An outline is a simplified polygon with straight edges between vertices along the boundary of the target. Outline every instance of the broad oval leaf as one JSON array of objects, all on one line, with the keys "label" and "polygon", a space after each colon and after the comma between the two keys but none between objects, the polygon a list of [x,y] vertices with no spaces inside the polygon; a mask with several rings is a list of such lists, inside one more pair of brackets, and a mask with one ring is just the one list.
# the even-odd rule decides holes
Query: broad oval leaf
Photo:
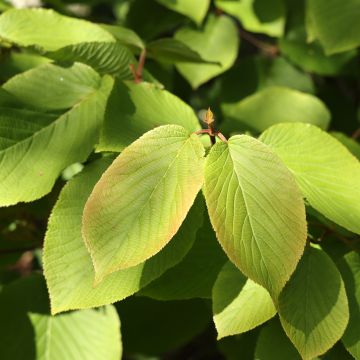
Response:
[{"label": "broad oval leaf", "polygon": [[111,34],[97,25],[90,22],[61,15],[52,10],[44,9],[12,9],[3,13],[0,17],[0,36],[2,39],[20,46],[37,46],[47,51],[51,51],[56,50],[65,46],[86,42],[96,41],[103,42],[114,42],[115,40]]},{"label": "broad oval leaf", "polygon": [[271,297],[266,289],[251,280],[246,278],[231,262],[227,262],[220,272],[214,285],[212,294],[213,306],[213,317],[218,336],[218,340],[226,336],[234,335],[246,332],[265,322],[271,318],[277,313]]},{"label": "broad oval leaf", "polygon": [[355,359],[360,359],[360,254],[354,251],[345,255],[338,265],[344,281],[349,303],[350,316],[348,325],[342,339],[342,341],[346,348]]},{"label": "broad oval leaf", "polygon": [[[43,196],[49,192],[62,170],[73,163],[85,161],[93,149],[98,137],[107,97],[113,85],[113,80],[107,76],[102,78],[86,65],[77,64],[65,71],[54,65],[45,65],[16,77],[5,85],[7,91],[26,103],[30,103],[34,99],[42,94],[50,101],[44,104],[44,99],[38,98],[34,100],[33,105],[55,110],[72,105],[74,106],[60,115],[55,115],[20,109],[25,105],[20,104],[15,108],[2,109],[0,117],[2,125],[0,129],[0,160],[1,164],[0,177],[0,206],[6,206],[15,204],[21,201],[33,201]],[[52,89],[47,83],[57,77],[60,73],[64,74],[64,79],[70,80],[75,78],[73,89],[70,84],[59,86],[60,95],[56,86]],[[34,87],[33,79],[36,74],[40,74],[44,82],[40,87]],[[56,104],[59,94],[63,100]],[[68,96],[63,96],[67,88],[69,92]]]},{"label": "broad oval leaf", "polygon": [[266,0],[216,0],[215,3],[218,8],[235,17],[240,21],[245,29],[251,32],[268,34],[269,36],[280,37],[283,35],[285,24],[285,8],[283,0],[274,0],[270,1]]},{"label": "broad oval leaf", "polygon": [[[55,316],[50,316],[47,289],[42,275],[33,275],[23,278],[4,287],[0,295],[0,314],[1,318],[0,329],[0,358],[5,359],[19,360],[28,359],[50,359],[54,360],[71,359],[96,360],[118,360],[121,356],[121,345],[120,322],[115,308],[111,305],[98,309],[92,309],[72,312]],[[19,337],[22,341],[19,347]]]},{"label": "broad oval leaf", "polygon": [[303,194],[310,204],[314,208],[331,220],[353,232],[360,233],[360,163],[343,145],[330,135],[318,128],[309,124],[281,124],[273,126],[261,135],[260,140],[267,144],[284,162],[292,171]]},{"label": "broad oval leaf", "polygon": [[160,125],[174,124],[184,126],[190,133],[200,129],[199,122],[192,108],[179,98],[167,91],[159,88],[156,85],[144,82],[136,84],[132,81],[123,81],[116,80],[111,94],[108,100],[105,116],[99,143],[97,147],[97,151],[108,151],[119,152],[129,145],[144,133]]},{"label": "broad oval leaf", "polygon": [[180,63],[176,64],[177,69],[185,78],[189,82],[194,89],[216,76],[224,72],[234,64],[237,56],[239,45],[239,40],[236,25],[233,20],[226,16],[218,16],[220,17],[209,16],[202,30],[190,27],[186,27],[182,28],[175,33],[175,38],[181,41],[194,51],[198,52],[203,59],[210,62],[215,62],[220,64],[206,64]]},{"label": "broad oval leaf", "polygon": [[298,122],[311,123],[325,129],[329,126],[330,113],[322,101],[312,95],[301,92],[290,88],[273,86],[266,88],[236,103],[222,104],[222,109],[226,119],[222,127],[225,131],[233,131],[247,129],[258,131],[263,131],[272,125],[279,123],[290,122]]},{"label": "broad oval leaf", "polygon": [[188,17],[198,24],[201,24],[205,16],[210,5],[210,0],[195,0],[197,1],[189,0],[175,0],[177,1],[169,0],[155,0],[159,3],[174,11],[175,11]]},{"label": "broad oval leaf", "polygon": [[172,241],[159,253],[145,262],[131,268],[115,272],[102,281],[97,287],[93,288],[94,274],[94,268],[81,234],[82,216],[84,206],[94,186],[102,174],[112,162],[113,157],[105,157],[84,168],[83,172],[71,180],[63,189],[50,217],[44,244],[43,260],[44,264],[44,270],[51,301],[51,310],[53,314],[69,310],[95,307],[121,300],[131,295],[161,275],[167,270],[178,263],[190,249],[195,239],[196,232],[201,225],[204,208],[203,201],[196,200],[187,217]]},{"label": "broad oval leaf", "polygon": [[299,190],[292,175],[279,158],[266,146],[254,138],[244,135],[231,137],[227,143],[217,143],[211,150],[206,162],[204,191],[210,218],[218,239],[231,261],[235,263],[244,274],[266,288],[272,295],[276,295],[282,288],[294,270],[303,252],[307,234],[304,204]]},{"label": "broad oval leaf", "polygon": [[309,247],[305,252],[296,270],[290,280],[285,286],[279,297],[277,306],[283,328],[288,336],[304,359],[310,359],[327,351],[341,338],[347,325],[349,317],[349,313],[348,304],[343,281],[340,274],[335,265],[326,253],[315,248]]},{"label": "broad oval leaf", "polygon": [[159,127],[148,132],[125,149],[107,170],[96,185],[85,206],[83,218],[83,234],[94,263],[96,282],[100,281],[107,275],[115,271],[137,265],[159,252],[171,239],[177,232],[203,183],[204,147],[196,135],[189,135],[188,131],[181,126],[173,125]]},{"label": "broad oval leaf", "polygon": [[345,1],[341,0],[309,0],[307,3],[307,11],[311,21],[311,28],[314,34],[320,41],[328,54],[338,53],[358,47],[360,44],[360,24],[359,20],[360,8],[360,4],[358,0],[349,0]]}]

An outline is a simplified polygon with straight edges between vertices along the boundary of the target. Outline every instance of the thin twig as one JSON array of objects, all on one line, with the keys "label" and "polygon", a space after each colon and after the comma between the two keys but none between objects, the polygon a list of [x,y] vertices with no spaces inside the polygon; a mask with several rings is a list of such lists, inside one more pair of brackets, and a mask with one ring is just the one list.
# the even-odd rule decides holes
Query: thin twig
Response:
[{"label": "thin twig", "polygon": [[279,50],[277,46],[264,42],[260,40],[251,34],[247,32],[241,28],[239,28],[240,36],[254,46],[258,48],[266,54],[272,57],[275,57],[279,52]]}]

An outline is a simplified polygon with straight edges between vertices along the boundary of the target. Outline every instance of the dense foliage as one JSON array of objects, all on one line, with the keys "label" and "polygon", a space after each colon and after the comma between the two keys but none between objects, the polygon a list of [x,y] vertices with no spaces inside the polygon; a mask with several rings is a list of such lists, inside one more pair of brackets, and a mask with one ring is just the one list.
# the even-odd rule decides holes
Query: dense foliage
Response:
[{"label": "dense foliage", "polygon": [[[3,360],[132,359],[259,359],[264,360],[323,359],[360,359],[360,143],[360,76],[358,48],[360,44],[360,4],[358,0],[94,0],[75,4],[70,1],[0,1],[0,355]],[[36,4],[42,8],[18,8]]]}]

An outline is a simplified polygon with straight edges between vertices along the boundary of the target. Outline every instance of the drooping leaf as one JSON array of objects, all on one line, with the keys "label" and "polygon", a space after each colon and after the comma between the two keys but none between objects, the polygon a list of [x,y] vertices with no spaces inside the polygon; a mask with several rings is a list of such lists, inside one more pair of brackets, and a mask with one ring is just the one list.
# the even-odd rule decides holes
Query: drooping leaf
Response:
[{"label": "drooping leaf", "polygon": [[109,74],[117,77],[121,79],[132,79],[133,75],[130,69],[130,64],[136,65],[136,61],[130,50],[118,42],[86,42],[79,44],[67,46],[55,51],[44,53],[45,56],[59,62],[81,62],[90,66],[101,74]]},{"label": "drooping leaf", "polygon": [[235,17],[239,20],[245,29],[251,32],[262,33],[275,37],[279,37],[283,34],[285,23],[285,7],[282,0],[274,0],[270,1],[266,0],[216,0],[215,5],[222,10]]},{"label": "drooping leaf", "polygon": [[277,319],[272,320],[266,325],[261,329],[258,339],[256,347],[255,355],[255,359],[262,360],[302,360],[299,354],[287,336],[282,328],[278,318]]},{"label": "drooping leaf", "polygon": [[84,206],[94,186],[102,174],[111,163],[112,157],[99,160],[86,167],[81,174],[71,180],[64,188],[60,195],[59,199],[52,212],[49,223],[44,245],[44,269],[51,300],[52,312],[53,314],[71,309],[77,309],[95,307],[121,300],[131,295],[161,275],[168,269],[178,263],[190,249],[195,239],[196,232],[201,223],[204,208],[202,201],[196,201],[178,232],[169,245],[164,248],[161,252],[145,262],[134,267],[113,273],[97,286],[93,288],[94,271],[90,256],[82,239],[81,228],[82,215]]},{"label": "drooping leaf", "polygon": [[218,339],[228,336],[246,332],[265,322],[274,316],[276,312],[272,299],[266,289],[251,280],[246,278],[231,262],[227,262],[222,269],[214,285],[212,298],[213,302],[213,317],[218,334]]},{"label": "drooping leaf", "polygon": [[206,63],[208,62],[201,57],[199,53],[193,50],[185,44],[177,39],[171,38],[162,38],[148,43],[146,48],[148,56],[157,60],[169,62],[174,63],[179,62],[202,63]]},{"label": "drooping leaf", "polygon": [[292,171],[303,194],[313,207],[328,218],[338,224],[353,232],[360,233],[360,209],[359,205],[360,193],[360,163],[343,145],[330,135],[318,128],[309,124],[281,124],[273,126],[261,135],[260,140],[269,145]]},{"label": "drooping leaf", "polygon": [[294,270],[300,258],[304,248],[306,237],[305,209],[300,192],[291,173],[276,155],[266,146],[257,140],[245,135],[231,137],[227,143],[217,143],[212,149],[206,160],[204,193],[212,224],[216,232],[218,239],[231,261],[235,263],[245,275],[262,285],[273,295],[280,291]]},{"label": "drooping leaf", "polygon": [[350,314],[349,323],[343,336],[342,340],[346,348],[356,360],[360,359],[360,257],[359,253],[353,251],[353,252],[346,254],[339,263],[339,268],[343,277],[349,303],[349,308]]},{"label": "drooping leaf", "polygon": [[[51,316],[48,311],[49,306],[47,292],[43,277],[36,275],[32,275],[6,286],[0,294],[0,314],[1,318],[0,327],[0,355],[2,359],[22,360],[27,359],[52,359],[56,360],[67,359],[102,360],[115,360],[121,358],[121,351],[120,323],[116,310],[112,305],[99,309],[83,310],[55,316]],[[18,345],[21,338],[21,346]]]},{"label": "drooping leaf", "polygon": [[349,0],[345,1],[339,0],[309,0],[307,3],[307,8],[311,21],[312,30],[315,37],[319,39],[328,54],[338,53],[358,47],[360,44],[360,24],[359,20],[360,12],[360,4],[358,0]]},{"label": "drooping leaf", "polygon": [[146,287],[140,291],[140,295],[148,296],[155,299],[162,300],[179,300],[195,298],[211,298],[212,288],[219,272],[226,260],[226,256],[218,244],[207,214],[205,213],[204,222],[197,232],[195,243],[188,253],[181,262],[169,270],[160,277],[152,282]]},{"label": "drooping leaf", "polygon": [[182,28],[175,33],[175,38],[186,44],[190,48],[194,51],[198,52],[203,59],[211,62],[215,62],[221,64],[203,64],[181,63],[176,65],[177,69],[185,78],[189,82],[194,89],[216,76],[224,72],[232,66],[236,59],[239,45],[239,41],[236,26],[233,20],[226,16],[218,16],[220,17],[209,16],[202,30],[190,27],[186,27]]},{"label": "drooping leaf", "polygon": [[152,299],[143,297],[132,297],[116,304],[122,323],[122,327],[124,350],[127,353],[140,353],[150,355],[161,355],[188,343],[195,337],[205,330],[211,321],[211,312],[209,304],[200,299],[195,299],[179,301],[156,301]]},{"label": "drooping leaf", "polygon": [[96,185],[85,206],[83,218],[83,235],[93,260],[97,282],[101,281],[105,276],[115,271],[137,265],[159,252],[171,239],[177,232],[203,183],[204,147],[196,135],[190,135],[186,129],[177,125],[168,125],[160,127],[148,132],[125,149],[107,170]]},{"label": "drooping leaf", "polygon": [[46,9],[12,9],[3,13],[0,17],[0,37],[1,39],[20,46],[37,46],[47,51],[52,51],[70,45],[78,44],[84,42],[114,42],[115,40],[111,34],[94,23],[61,15],[52,10]]},{"label": "drooping leaf", "polygon": [[329,123],[330,117],[330,113],[323,103],[315,96],[284,87],[274,87],[266,88],[236,103],[222,104],[222,109],[226,118],[225,122],[222,126],[223,130],[228,132],[249,128],[256,131],[263,131],[272,125],[285,122],[300,122],[311,123],[320,127],[326,129]]},{"label": "drooping leaf", "polygon": [[160,125],[173,124],[181,125],[191,132],[197,131],[200,127],[198,120],[193,110],[183,101],[166,90],[160,89],[153,84],[143,82],[139,84],[129,81],[124,82],[120,81],[116,81],[112,92],[109,98],[107,105],[104,122],[97,150],[119,152],[134,141],[144,133]]},{"label": "drooping leaf", "polygon": [[206,14],[210,4],[210,0],[196,0],[195,2],[192,0],[175,0],[177,1],[169,0],[155,0],[159,3],[174,11],[175,11],[188,17],[198,24],[201,24]]},{"label": "drooping leaf", "polygon": [[[76,64],[67,71],[54,65],[45,65],[20,75],[9,81],[4,87],[9,93],[14,95],[22,102],[47,109],[57,109],[74,106],[60,115],[42,114],[27,110],[21,110],[21,104],[16,108],[5,109],[1,110],[0,149],[0,160],[2,164],[0,172],[0,206],[7,206],[22,201],[28,202],[37,199],[50,192],[56,179],[64,168],[76,162],[83,162],[91,152],[97,140],[107,97],[113,85],[113,79],[107,76],[101,78],[90,68],[85,65]],[[37,79],[33,76],[40,73],[45,82],[37,87]],[[60,85],[51,87],[48,83],[52,80]],[[73,88],[69,83],[61,85],[65,80],[73,82]],[[57,78],[61,73],[65,76]]]},{"label": "drooping leaf", "polygon": [[307,360],[324,353],[332,347],[342,336],[349,320],[349,314],[348,303],[342,278],[334,263],[323,251],[310,247],[305,252],[298,266],[290,280],[285,286],[278,299],[278,310],[283,328],[288,336],[304,359]]}]

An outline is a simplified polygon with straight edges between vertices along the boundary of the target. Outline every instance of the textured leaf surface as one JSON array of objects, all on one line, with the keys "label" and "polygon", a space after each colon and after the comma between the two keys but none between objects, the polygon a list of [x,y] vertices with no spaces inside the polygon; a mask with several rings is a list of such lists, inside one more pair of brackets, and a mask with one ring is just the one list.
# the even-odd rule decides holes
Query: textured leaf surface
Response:
[{"label": "textured leaf surface", "polygon": [[67,46],[56,51],[44,53],[46,56],[56,61],[65,62],[75,62],[75,61],[84,63],[90,66],[101,74],[109,74],[124,79],[132,79],[133,76],[130,70],[130,64],[136,64],[136,60],[128,48],[118,42],[88,42],[79,44]]},{"label": "textured leaf surface", "polygon": [[341,0],[309,0],[307,4],[307,10],[311,19],[312,30],[317,38],[320,40],[326,51],[329,54],[341,52],[355,48],[360,45],[360,24],[359,20],[360,14],[360,2],[357,0],[349,0],[345,1]]},{"label": "textured leaf surface", "polygon": [[[59,97],[56,86],[52,92],[47,85],[43,84],[34,91],[33,72],[38,73],[39,68],[20,75],[6,84],[5,89],[26,103],[48,90],[48,94],[44,95],[49,101],[47,109],[74,105],[71,109],[58,116],[44,115],[14,108],[2,110],[0,134],[0,160],[1,164],[0,177],[0,205],[5,206],[15,204],[21,201],[32,201],[41,197],[50,191],[57,177],[65,167],[76,162],[83,162],[91,152],[98,137],[99,129],[103,116],[106,100],[113,84],[112,78],[108,77],[101,78],[90,68],[85,65],[77,65],[69,70],[70,74],[67,78],[84,79],[83,87],[75,81],[74,90],[56,104],[55,99]],[[51,65],[44,65],[44,75],[48,75],[47,83],[58,73],[58,67]],[[71,87],[67,83],[62,89],[60,97]],[[40,99],[33,101],[35,106],[42,106],[44,102]]]},{"label": "textured leaf surface", "polygon": [[3,13],[0,17],[0,37],[9,42],[22,46],[38,46],[47,51],[53,51],[65,46],[86,42],[96,41],[105,42],[111,42],[115,41],[114,37],[108,32],[97,25],[83,20],[67,17],[59,14],[52,10],[42,9],[13,9]]},{"label": "textured leaf surface", "polygon": [[304,248],[306,237],[306,225],[304,204],[294,179],[290,172],[276,155],[266,146],[257,140],[245,135],[231,137],[227,143],[218,143],[213,147],[206,160],[204,193],[212,224],[216,232],[218,239],[231,261],[235,263],[245,275],[262,285],[273,295],[280,291],[294,270]]},{"label": "textured leaf surface", "polygon": [[242,24],[245,29],[251,32],[262,33],[266,34],[270,36],[279,37],[283,34],[285,22],[285,8],[282,0],[272,0],[271,2],[267,0],[216,0],[215,2],[216,6],[231,15],[237,18]]},{"label": "textured leaf surface", "polygon": [[155,0],[159,3],[174,11],[175,11],[188,17],[198,24],[201,24],[206,14],[210,4],[210,0],[196,0],[195,2],[192,0],[175,0],[177,1],[169,0]]},{"label": "textured leaf surface", "polygon": [[211,293],[213,285],[219,272],[226,260],[226,256],[220,247],[218,243],[207,213],[206,213],[202,227],[197,231],[195,243],[191,249],[181,262],[169,270],[160,277],[152,282],[145,288],[140,291],[140,294],[160,300],[178,300],[194,298],[211,298]]},{"label": "textured leaf surface", "polygon": [[226,117],[226,121],[221,127],[227,131],[234,131],[246,128],[257,131],[262,131],[275,124],[286,122],[299,122],[310,123],[326,129],[329,123],[330,117],[330,113],[323,103],[319,99],[312,95],[303,93],[289,88],[281,87],[269,87],[236,103],[230,104],[223,104],[222,109]]},{"label": "textured leaf surface", "polygon": [[[4,359],[20,360],[27,359],[43,359],[60,360],[64,359],[75,360],[79,359],[88,360],[115,360],[121,357],[120,323],[115,307],[109,306],[99,309],[77,311],[57,316],[51,316],[48,312],[48,297],[46,288],[43,278],[37,274],[17,281],[5,287],[0,295],[0,314],[1,318],[0,329],[1,333],[0,344],[0,356]],[[19,338],[21,338],[21,346],[19,346]]]},{"label": "textured leaf surface", "polygon": [[360,254],[356,252],[352,252],[345,255],[341,262],[339,264],[339,268],[343,277],[349,302],[349,306],[350,314],[349,323],[343,336],[342,340],[346,348],[356,360],[360,359]]},{"label": "textured leaf surface", "polygon": [[310,359],[327,351],[340,339],[343,334],[348,322],[349,316],[348,304],[343,281],[340,274],[335,265],[325,252],[309,247],[305,252],[296,270],[290,280],[285,286],[278,299],[278,310],[283,328],[304,359]]},{"label": "textured leaf surface", "polygon": [[103,175],[96,185],[85,206],[83,220],[83,235],[93,260],[97,281],[101,280],[107,275],[115,271],[137,265],[159,252],[171,239],[177,232],[203,183],[204,148],[196,135],[189,135],[188,131],[181,126],[173,125],[159,127],[148,132],[124,150]]},{"label": "textured leaf surface", "polygon": [[280,124],[272,127],[261,135],[260,140],[269,145],[292,171],[305,197],[314,208],[331,220],[353,232],[360,233],[360,163],[343,145],[330,135],[316,127],[308,124]]},{"label": "textured leaf surface", "polygon": [[117,152],[122,150],[134,141],[144,133],[160,125],[175,124],[183,126],[190,132],[194,132],[200,128],[199,122],[192,108],[180,99],[169,92],[149,83],[144,83],[136,84],[132,81],[116,81],[112,92],[108,101],[105,117],[99,144],[96,150],[103,151],[112,151]]},{"label": "textured leaf surface", "polygon": [[102,174],[111,163],[112,157],[99,160],[84,169],[82,173],[70,181],[63,189],[50,217],[44,247],[44,269],[51,300],[52,312],[56,313],[72,309],[95,307],[121,300],[131,295],[158,277],[181,260],[190,249],[195,239],[196,232],[201,223],[204,208],[202,202],[197,200],[191,209],[180,229],[170,244],[159,253],[147,261],[134,267],[113,273],[97,286],[93,288],[94,274],[94,268],[82,237],[81,232],[82,215],[84,206],[94,186]]},{"label": "textured leaf surface", "polygon": [[191,27],[186,27],[182,28],[175,33],[175,38],[183,42],[193,50],[199,53],[202,58],[208,61],[220,63],[220,65],[214,64],[202,64],[180,63],[176,65],[178,70],[185,78],[189,82],[194,89],[216,76],[224,72],[232,66],[236,59],[239,45],[239,41],[236,26],[233,20],[225,16],[214,17],[210,15],[203,29],[199,30]]},{"label": "textured leaf surface", "polygon": [[266,289],[251,280],[246,278],[231,262],[227,262],[224,266],[219,274],[214,286],[212,295],[214,320],[218,335],[218,339],[223,337],[242,333],[248,331],[265,322],[274,316],[276,312],[272,299]]},{"label": "textured leaf surface", "polygon": [[256,347],[255,355],[255,359],[260,360],[301,360],[300,356],[296,349],[286,335],[277,317],[276,318],[263,327],[259,335]]}]

